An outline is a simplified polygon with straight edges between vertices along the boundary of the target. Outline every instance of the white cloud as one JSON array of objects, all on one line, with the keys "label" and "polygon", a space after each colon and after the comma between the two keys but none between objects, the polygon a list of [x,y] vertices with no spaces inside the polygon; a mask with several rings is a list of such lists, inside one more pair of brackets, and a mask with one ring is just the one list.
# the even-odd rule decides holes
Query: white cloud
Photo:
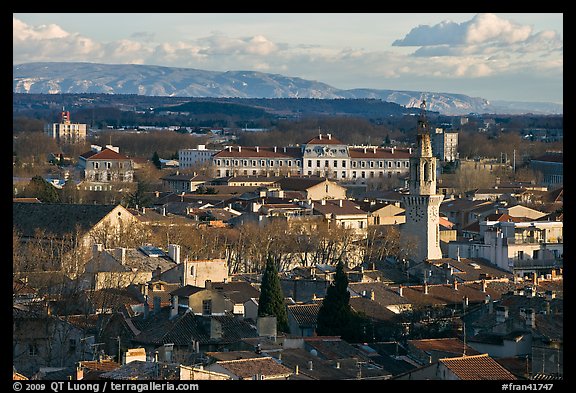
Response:
[{"label": "white cloud", "polygon": [[493,14],[478,14],[469,22],[467,22],[465,42],[469,44],[477,44],[496,41],[497,42],[514,43],[524,41],[530,37],[532,30],[531,26],[526,26],[518,25],[503,19]]}]

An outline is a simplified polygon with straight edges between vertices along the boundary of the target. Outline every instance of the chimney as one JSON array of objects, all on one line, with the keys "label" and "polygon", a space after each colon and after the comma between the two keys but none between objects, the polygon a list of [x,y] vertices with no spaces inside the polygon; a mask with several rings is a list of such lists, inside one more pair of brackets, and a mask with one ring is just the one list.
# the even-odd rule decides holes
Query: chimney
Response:
[{"label": "chimney", "polygon": [[538,277],[537,273],[533,273],[532,279],[533,285],[537,286],[538,284]]},{"label": "chimney", "polygon": [[283,152],[286,153],[287,152],[287,148],[285,147],[283,147]]},{"label": "chimney", "polygon": [[313,370],[313,361],[309,360],[311,361],[308,361],[308,370],[311,371]]},{"label": "chimney", "polygon": [[161,298],[158,296],[154,296],[153,299],[153,312],[154,314],[158,314],[160,312],[161,306]]},{"label": "chimney", "polygon": [[83,369],[80,362],[79,362],[77,367],[76,370],[76,380],[82,380],[83,378]]},{"label": "chimney", "polygon": [[393,146],[391,149],[391,153],[393,156],[395,148]]},{"label": "chimney", "polygon": [[536,326],[536,318],[535,320],[536,315],[535,311],[533,308],[529,308],[525,310],[525,323],[527,328],[535,328]]},{"label": "chimney", "polygon": [[297,365],[295,365],[295,370],[294,374],[297,375],[299,374],[299,366]]},{"label": "chimney", "polygon": [[320,132],[319,136],[319,140],[322,140],[322,135]]},{"label": "chimney", "polygon": [[469,298],[466,296],[464,296],[463,299],[463,307],[465,310],[468,306],[469,302]]},{"label": "chimney", "polygon": [[274,146],[274,153],[278,152],[277,151],[277,146]]},{"label": "chimney", "polygon": [[457,261],[460,262],[461,262],[460,253],[460,249],[458,245],[457,250]]},{"label": "chimney", "polygon": [[123,247],[117,247],[115,250],[115,257],[123,266],[126,262],[126,253],[127,249]]},{"label": "chimney", "polygon": [[403,297],[403,287],[401,284],[398,289],[398,293],[400,297]]},{"label": "chimney", "polygon": [[238,152],[241,152],[241,146],[238,146]]},{"label": "chimney", "polygon": [[178,264],[181,263],[181,246],[176,244],[169,244],[168,246],[168,250],[169,256],[172,260]]},{"label": "chimney", "polygon": [[158,264],[156,268],[152,273],[152,278],[159,279],[161,274],[161,269],[159,265]]},{"label": "chimney", "polygon": [[339,201],[339,207],[342,208],[343,206],[343,201],[341,198]]},{"label": "chimney", "polygon": [[454,279],[453,284],[453,289],[457,291],[458,289],[458,283],[456,279]]},{"label": "chimney", "polygon": [[375,299],[375,294],[374,290],[370,290],[369,292],[370,300],[374,301]]},{"label": "chimney", "polygon": [[171,303],[170,318],[171,319],[172,319],[178,315],[178,296],[176,295],[172,295]]},{"label": "chimney", "polygon": [[367,148],[365,146],[364,148],[364,154],[368,153],[367,152]]},{"label": "chimney", "polygon": [[211,280],[205,280],[205,289],[209,289],[208,290],[212,289],[212,284]]},{"label": "chimney", "polygon": [[424,294],[428,295],[426,294],[430,293],[428,291],[428,286],[427,282],[424,282]]},{"label": "chimney", "polygon": [[329,133],[327,134],[326,134],[328,138],[328,140],[331,140],[332,135]]},{"label": "chimney", "polygon": [[149,312],[148,296],[146,295],[144,298],[144,305],[143,303],[144,312],[143,319],[146,320],[148,318]]},{"label": "chimney", "polygon": [[103,244],[99,243],[97,243],[92,246],[93,254],[93,258],[96,258],[102,251],[103,253],[104,247],[103,249]]},{"label": "chimney", "polygon": [[508,307],[506,306],[497,306],[496,309],[496,322],[498,323],[502,323],[506,321],[508,317]]},{"label": "chimney", "polygon": [[259,146],[255,146],[255,150],[258,154],[259,150]]},{"label": "chimney", "polygon": [[411,147],[407,150],[409,150],[409,154],[412,154],[412,148]]},{"label": "chimney", "polygon": [[227,146],[228,152],[231,152],[232,148],[232,146]]},{"label": "chimney", "polygon": [[214,318],[210,318],[210,339],[221,339],[222,337],[222,324]]},{"label": "chimney", "polygon": [[326,205],[326,201],[327,200],[323,199],[322,198],[321,203],[322,206]]},{"label": "chimney", "polygon": [[482,280],[481,284],[481,288],[482,292],[486,292],[487,285],[486,280]]}]

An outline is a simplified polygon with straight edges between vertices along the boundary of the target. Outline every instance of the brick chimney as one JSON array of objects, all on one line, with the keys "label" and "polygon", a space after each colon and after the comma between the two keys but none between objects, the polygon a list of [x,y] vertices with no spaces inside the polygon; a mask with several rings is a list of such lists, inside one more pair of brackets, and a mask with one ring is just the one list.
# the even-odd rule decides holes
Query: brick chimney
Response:
[{"label": "brick chimney", "polygon": [[116,249],[115,247],[114,255],[117,260],[123,265],[126,263],[126,257],[127,249],[123,247],[117,247]]},{"label": "brick chimney", "polygon": [[171,303],[170,318],[171,319],[172,319],[178,315],[178,296],[176,295],[172,295]]},{"label": "brick chimney", "polygon": [[154,314],[158,314],[160,312],[161,306],[161,298],[158,296],[154,296],[153,299],[153,312]]}]

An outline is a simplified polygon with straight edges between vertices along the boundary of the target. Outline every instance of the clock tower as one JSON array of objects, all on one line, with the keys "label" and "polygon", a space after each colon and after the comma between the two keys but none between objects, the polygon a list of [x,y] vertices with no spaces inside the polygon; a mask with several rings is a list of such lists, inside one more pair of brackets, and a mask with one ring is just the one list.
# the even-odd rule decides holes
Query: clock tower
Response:
[{"label": "clock tower", "polygon": [[436,195],[436,159],[432,153],[429,127],[426,117],[426,104],[424,100],[421,105],[421,113],[418,121],[417,140],[417,146],[410,159],[409,194],[402,197],[407,221],[402,227],[403,244],[415,243],[416,249],[413,255],[415,261],[420,262],[426,259],[441,259],[442,255],[439,244],[439,207],[444,195]]}]

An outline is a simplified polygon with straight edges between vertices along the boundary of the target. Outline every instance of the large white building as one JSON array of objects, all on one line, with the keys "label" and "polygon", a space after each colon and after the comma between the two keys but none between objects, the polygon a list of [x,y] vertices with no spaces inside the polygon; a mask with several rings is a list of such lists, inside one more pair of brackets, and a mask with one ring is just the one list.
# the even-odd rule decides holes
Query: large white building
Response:
[{"label": "large white building", "polygon": [[447,131],[441,128],[436,128],[434,133],[431,135],[432,139],[432,147],[433,153],[440,161],[447,162],[451,162],[455,161],[459,159],[458,148],[458,132],[454,131]]},{"label": "large white building", "polygon": [[185,169],[212,164],[212,156],[220,151],[219,150],[207,149],[205,145],[197,145],[197,149],[181,149],[178,151],[179,167],[181,169]]},{"label": "large white building", "polygon": [[87,126],[86,124],[76,123],[71,123],[70,118],[70,111],[61,111],[61,122],[48,124],[45,127],[45,133],[49,135],[51,138],[55,139],[60,143],[74,143],[86,141]]},{"label": "large white building", "polygon": [[484,258],[500,268],[517,274],[522,271],[539,270],[554,265],[554,261],[563,259],[563,222],[559,221],[536,221],[516,222],[484,221],[480,222],[480,234],[484,239],[480,241],[452,242],[448,243],[448,256],[454,258],[458,256],[466,258]]},{"label": "large white building", "polygon": [[216,177],[234,176],[301,175],[319,176],[337,180],[360,180],[364,179],[390,177],[397,175],[402,176],[408,174],[410,164],[409,159],[411,152],[411,148],[383,148],[375,146],[349,146],[335,138],[330,134],[320,134],[301,146],[279,147],[261,147],[229,146],[213,155],[213,163]]}]

